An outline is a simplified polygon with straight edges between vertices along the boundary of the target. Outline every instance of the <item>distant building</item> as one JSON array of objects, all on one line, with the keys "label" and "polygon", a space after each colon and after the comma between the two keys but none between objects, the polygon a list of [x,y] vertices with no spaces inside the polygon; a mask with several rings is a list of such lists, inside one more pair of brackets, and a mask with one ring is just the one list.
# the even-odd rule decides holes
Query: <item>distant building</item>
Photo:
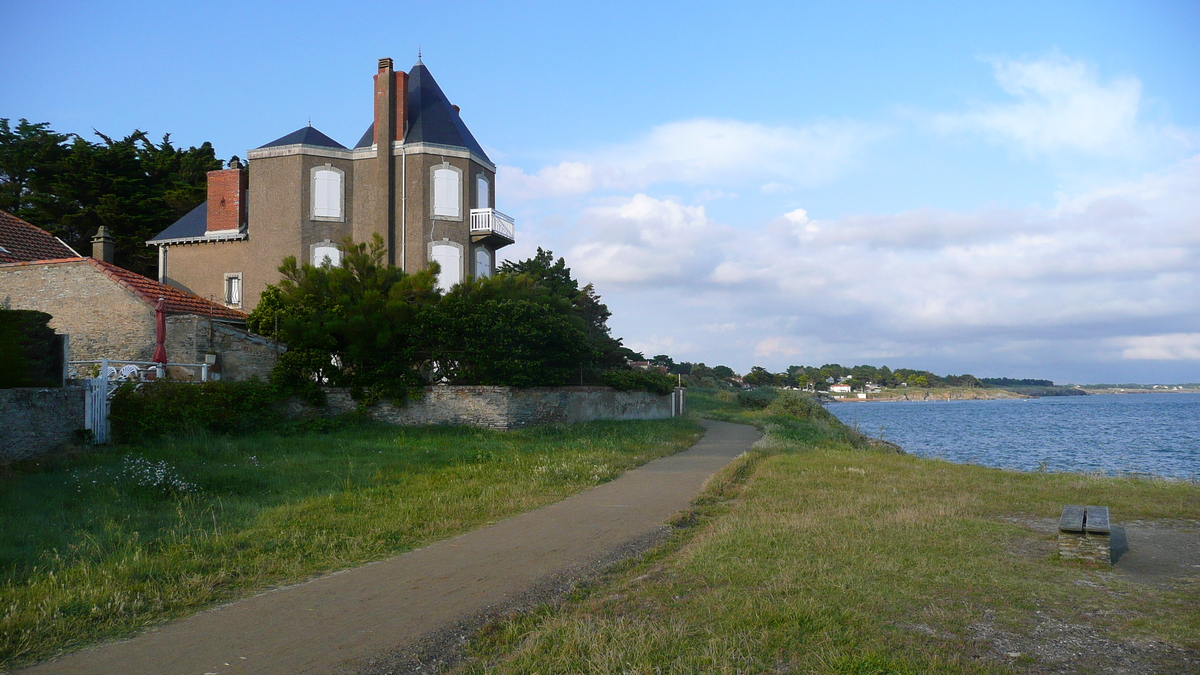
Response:
[{"label": "distant building", "polygon": [[850,393],[852,389],[851,385],[844,383],[839,383],[830,386],[830,391],[837,393]]},{"label": "distant building", "polygon": [[209,173],[208,200],[146,243],[158,247],[160,282],[207,297],[232,308],[252,311],[265,287],[281,280],[277,268],[286,256],[294,256],[300,264],[341,263],[338,247],[347,236],[358,242],[370,242],[377,233],[386,244],[386,261],[410,272],[423,271],[432,260],[440,263],[439,287],[448,288],[470,276],[489,276],[495,271],[497,250],[514,242],[514,221],[496,210],[495,167],[423,63],[419,60],[409,72],[394,71],[392,59],[380,59],[374,81],[374,119],[354,148],[348,148],[308,125],[249,152],[249,172],[239,167]]}]

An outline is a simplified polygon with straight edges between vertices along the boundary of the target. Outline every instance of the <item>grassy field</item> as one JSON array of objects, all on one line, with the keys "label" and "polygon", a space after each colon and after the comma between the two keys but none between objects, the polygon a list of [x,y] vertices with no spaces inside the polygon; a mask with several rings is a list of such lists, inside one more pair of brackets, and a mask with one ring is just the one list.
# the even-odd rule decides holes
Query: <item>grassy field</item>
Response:
[{"label": "grassy field", "polygon": [[325,433],[230,437],[201,436],[105,450],[5,469],[0,488],[0,670],[47,657],[62,650],[117,636],[262,589],[391,555],[550,503],[612,478],[631,467],[687,447],[699,436],[699,425],[691,419],[646,422],[604,422],[500,432],[461,428],[400,428],[366,424]]},{"label": "grassy field", "polygon": [[1196,672],[1200,665],[1200,589],[1195,579],[1168,585],[1136,583],[1120,572],[1057,560],[1052,536],[1027,525],[1035,519],[1055,518],[1064,503],[1107,503],[1120,523],[1144,518],[1200,521],[1200,485],[1075,474],[1018,473],[936,461],[867,448],[865,439],[818,412],[795,405],[792,416],[779,404],[757,411],[740,410],[730,397],[691,394],[691,409],[712,417],[759,424],[768,432],[758,452],[745,456],[715,479],[668,544],[554,607],[491,624],[473,641],[460,672],[543,673],[793,673]]}]

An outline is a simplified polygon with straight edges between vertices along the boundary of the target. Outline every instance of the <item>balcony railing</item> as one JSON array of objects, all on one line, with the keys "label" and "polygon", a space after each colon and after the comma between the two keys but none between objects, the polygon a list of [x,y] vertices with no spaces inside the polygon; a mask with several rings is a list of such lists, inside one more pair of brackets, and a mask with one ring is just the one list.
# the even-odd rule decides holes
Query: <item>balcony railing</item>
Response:
[{"label": "balcony railing", "polygon": [[470,230],[472,235],[487,234],[494,234],[515,242],[514,230],[515,224],[513,218],[494,209],[471,209]]}]

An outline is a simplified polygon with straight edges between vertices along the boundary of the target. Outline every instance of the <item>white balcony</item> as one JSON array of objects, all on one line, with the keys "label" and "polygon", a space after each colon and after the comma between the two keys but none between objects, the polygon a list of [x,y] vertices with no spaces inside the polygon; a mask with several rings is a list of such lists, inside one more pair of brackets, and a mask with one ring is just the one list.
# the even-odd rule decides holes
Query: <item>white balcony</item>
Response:
[{"label": "white balcony", "polygon": [[473,240],[492,239],[497,248],[510,244],[515,242],[514,230],[516,225],[513,218],[494,209],[472,209],[470,213],[470,232]]}]

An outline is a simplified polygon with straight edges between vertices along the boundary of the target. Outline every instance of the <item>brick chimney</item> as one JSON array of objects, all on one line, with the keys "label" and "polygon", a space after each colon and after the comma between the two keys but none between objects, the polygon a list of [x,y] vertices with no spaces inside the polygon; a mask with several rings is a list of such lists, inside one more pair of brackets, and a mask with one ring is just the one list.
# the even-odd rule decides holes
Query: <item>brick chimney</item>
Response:
[{"label": "brick chimney", "polygon": [[374,130],[375,142],[379,144],[382,130],[391,130],[384,142],[403,140],[406,127],[407,95],[408,74],[402,71],[394,71],[393,59],[389,58],[380,58],[378,64],[378,73],[374,76],[375,86],[375,101]]},{"label": "brick chimney", "polygon": [[101,226],[92,240],[92,257],[107,263],[113,264],[115,259],[115,240],[108,231],[105,226]]},{"label": "brick chimney", "polygon": [[397,265],[396,202],[396,166],[392,150],[393,141],[403,141],[406,123],[408,74],[402,71],[395,72],[392,58],[381,58],[378,62],[378,70],[374,78],[374,138],[377,150],[376,188],[380,204],[373,218],[375,231],[383,234],[387,243],[387,261],[389,265]]},{"label": "brick chimney", "polygon": [[246,192],[248,188],[248,172],[238,167],[224,170],[211,171],[207,173],[207,232],[228,231],[238,231],[246,222]]}]

